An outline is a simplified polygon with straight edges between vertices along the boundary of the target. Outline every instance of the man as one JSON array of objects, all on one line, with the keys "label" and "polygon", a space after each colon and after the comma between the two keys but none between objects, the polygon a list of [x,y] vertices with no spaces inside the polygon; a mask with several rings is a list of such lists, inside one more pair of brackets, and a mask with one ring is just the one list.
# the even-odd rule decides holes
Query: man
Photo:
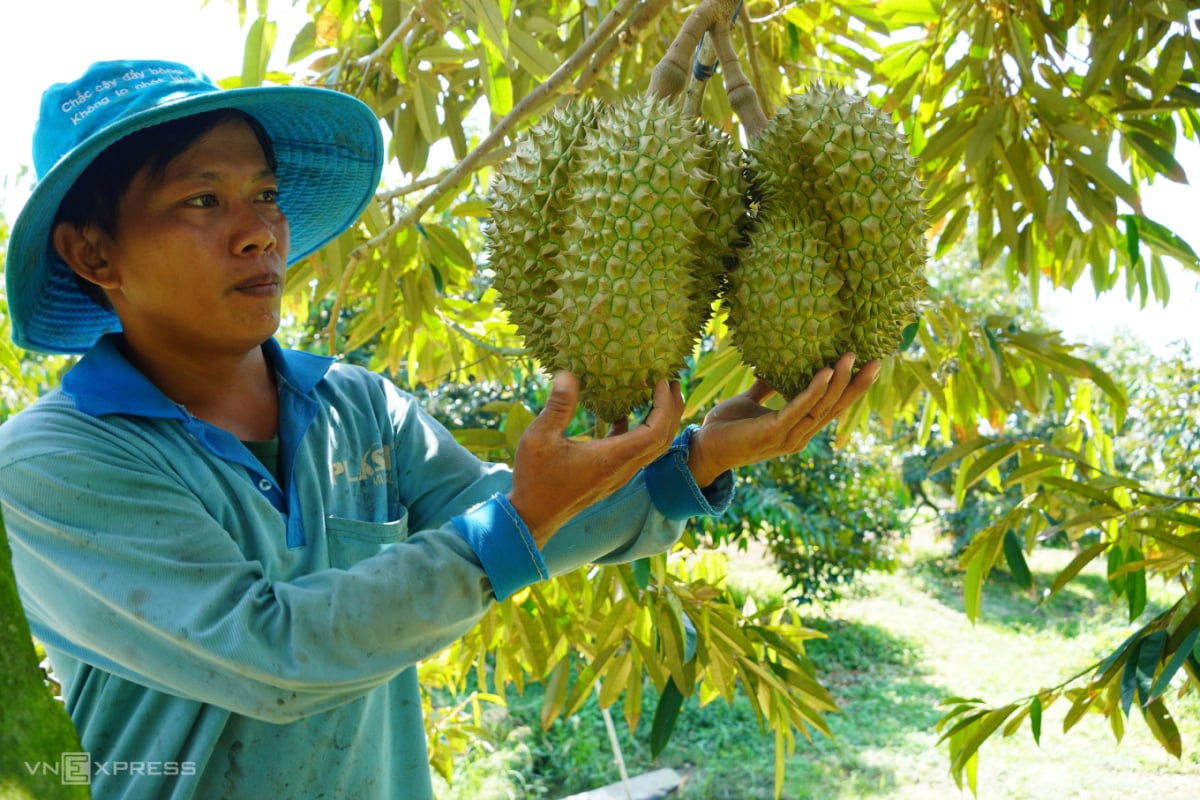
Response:
[{"label": "man", "polygon": [[0,498],[22,596],[34,633],[45,644],[92,765],[94,797],[431,798],[415,663],[463,635],[491,603],[539,580],[594,562],[629,560],[669,548],[689,516],[722,512],[732,496],[732,468],[800,449],[818,429],[864,392],[879,370],[872,362],[851,379],[851,355],[777,413],[758,404],[770,391],[760,383],[675,437],[683,408],[677,385],[661,383],[643,424],[603,440],[575,443],[562,435],[575,409],[577,381],[557,374],[546,407],[520,441],[513,468],[478,462],[398,388],[374,373],[277,346],[283,271],[353,224],[378,187],[383,149],[378,122],[368,108],[346,95],[314,88],[277,87],[222,91],[191,68],[167,62],[105,62],[45,93],[34,145],[39,182],[13,228],[6,267],[14,339],[24,347],[86,354],[56,389],[0,428]]}]

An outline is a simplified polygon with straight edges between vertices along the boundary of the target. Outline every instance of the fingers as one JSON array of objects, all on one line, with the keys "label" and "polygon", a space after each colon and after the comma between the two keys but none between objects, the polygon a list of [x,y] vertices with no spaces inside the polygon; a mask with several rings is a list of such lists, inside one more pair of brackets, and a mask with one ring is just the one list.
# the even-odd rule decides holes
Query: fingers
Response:
[{"label": "fingers", "polygon": [[675,381],[660,380],[655,388],[652,407],[640,425],[625,435],[633,453],[644,452],[656,456],[667,449],[673,440],[681,419],[684,406],[679,383]]},{"label": "fingers", "polygon": [[817,419],[815,412],[822,400],[830,393],[831,385],[837,374],[836,370],[825,368],[816,373],[806,388],[783,407],[779,413],[779,420],[781,424],[790,427]]},{"label": "fingers", "polygon": [[850,382],[856,357],[853,353],[846,353],[836,363],[824,393],[808,414],[813,420],[823,423],[834,416],[836,406]]},{"label": "fingers", "polygon": [[744,394],[750,400],[757,403],[761,403],[775,393],[776,390],[764,380],[757,377],[752,385]]},{"label": "fingers", "polygon": [[795,397],[780,413],[780,422],[792,428],[797,440],[808,438],[860,398],[877,378],[881,370],[881,364],[876,360],[868,361],[855,375],[853,371],[856,357],[853,353],[845,353],[831,370],[827,368],[818,372],[805,390]]},{"label": "fingers", "polygon": [[[550,393],[540,414],[539,419],[545,418],[544,424],[553,426],[553,430],[560,432],[566,429],[572,420],[578,403],[579,387],[579,379],[570,372],[560,371],[554,375]],[[533,424],[539,424],[537,420]]]}]

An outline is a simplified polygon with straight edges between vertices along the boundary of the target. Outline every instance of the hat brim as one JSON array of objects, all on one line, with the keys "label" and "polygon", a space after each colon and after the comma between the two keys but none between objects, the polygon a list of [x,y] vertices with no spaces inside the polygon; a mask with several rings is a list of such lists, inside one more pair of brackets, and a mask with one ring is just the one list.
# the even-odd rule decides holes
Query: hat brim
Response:
[{"label": "hat brim", "polygon": [[289,266],[312,254],[352,225],[371,201],[380,183],[384,149],[382,132],[375,114],[362,101],[336,91],[314,87],[268,86],[192,94],[121,119],[100,130],[57,162],[37,183],[11,230],[5,267],[8,304],[14,342],[22,348],[52,353],[85,353],[103,333],[120,330],[120,321],[81,292],[71,270],[58,256],[51,244],[51,226],[65,195],[91,163],[104,150],[129,134],[161,123],[214,110],[231,109],[248,113],[261,124],[274,144],[281,206],[290,227]]}]

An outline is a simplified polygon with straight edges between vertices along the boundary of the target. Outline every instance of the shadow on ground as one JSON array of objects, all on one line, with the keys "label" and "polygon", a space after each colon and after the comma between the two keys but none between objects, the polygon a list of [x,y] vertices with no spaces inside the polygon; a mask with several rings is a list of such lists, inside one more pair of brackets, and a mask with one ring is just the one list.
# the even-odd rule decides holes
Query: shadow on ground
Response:
[{"label": "shadow on ground", "polygon": [[[1033,589],[1021,588],[1005,570],[993,570],[984,583],[979,624],[1011,630],[1043,630],[1067,637],[1077,636],[1081,627],[1095,624],[1097,619],[1128,619],[1128,608],[1124,599],[1116,600],[1103,575],[1085,573],[1077,575],[1043,605],[1038,602],[1060,574],[1060,568],[1032,570]],[[959,613],[963,613],[963,572],[952,559],[929,558],[918,561],[911,566],[908,574],[918,588],[931,598]],[[1147,603],[1144,613],[1153,616],[1166,608],[1152,601]]]},{"label": "shadow on ground", "polygon": [[[806,625],[830,637],[805,643],[820,680],[831,692],[843,712],[826,716],[835,738],[831,740],[813,730],[813,742],[798,741],[795,754],[788,760],[784,798],[788,800],[894,797],[897,784],[895,770],[870,763],[866,758],[872,749],[894,747],[912,735],[932,730],[940,715],[936,705],[945,693],[922,679],[921,654],[911,643],[875,625],[834,618],[806,620]],[[774,778],[770,771],[774,739],[762,733],[755,744],[760,751],[756,759],[729,757],[747,746],[747,731],[757,724],[748,705],[738,702],[730,712],[739,717],[736,721],[723,714],[685,708],[679,731],[687,731],[688,745],[659,759],[689,775],[679,799],[767,800],[774,797]],[[702,740],[711,749],[712,759],[695,760],[695,746]]]}]

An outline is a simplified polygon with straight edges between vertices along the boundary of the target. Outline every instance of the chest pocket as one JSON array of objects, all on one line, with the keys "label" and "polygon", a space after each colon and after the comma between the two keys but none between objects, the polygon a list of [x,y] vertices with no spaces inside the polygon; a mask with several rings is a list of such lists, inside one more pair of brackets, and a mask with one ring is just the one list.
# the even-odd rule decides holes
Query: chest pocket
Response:
[{"label": "chest pocket", "polygon": [[361,521],[331,516],[326,517],[326,535],[331,568],[346,569],[392,545],[403,542],[408,537],[408,515],[406,509],[397,520],[382,523]]}]

